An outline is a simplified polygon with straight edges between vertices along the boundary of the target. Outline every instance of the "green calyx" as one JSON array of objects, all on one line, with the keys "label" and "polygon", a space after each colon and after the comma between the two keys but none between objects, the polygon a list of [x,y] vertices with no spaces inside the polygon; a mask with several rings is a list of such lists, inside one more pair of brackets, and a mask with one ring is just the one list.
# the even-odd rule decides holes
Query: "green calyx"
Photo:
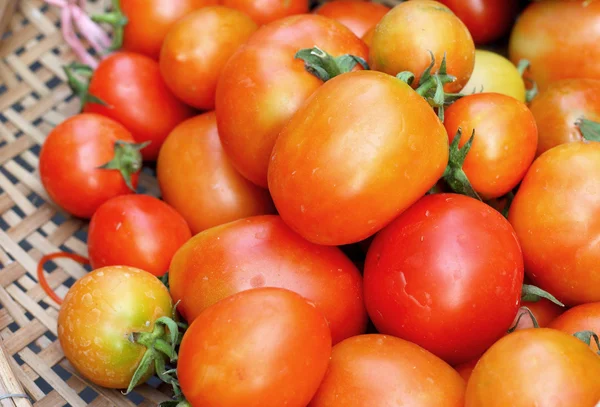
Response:
[{"label": "green calyx", "polygon": [[95,103],[104,106],[108,106],[108,104],[99,98],[89,93],[89,83],[93,74],[93,69],[87,65],[79,63],[73,63],[67,66],[63,66],[63,69],[67,77],[67,82],[73,93],[79,97],[81,105],[79,110],[82,111],[86,103]]},{"label": "green calyx", "polygon": [[481,201],[481,199],[477,193],[473,188],[467,176],[463,170],[463,165],[469,151],[470,151],[475,134],[474,130],[470,138],[461,149],[459,147],[459,143],[462,136],[462,129],[459,128],[450,146],[449,155],[449,161],[445,171],[442,177],[447,184],[454,192],[472,197]]},{"label": "green calyx", "polygon": [[128,21],[127,17],[122,12],[119,0],[112,0],[112,12],[92,16],[92,20],[99,23],[105,23],[111,25],[113,28],[113,34],[112,43],[108,50],[109,51],[114,51],[118,50],[122,47],[124,35],[124,27],[127,25]]},{"label": "green calyx", "polygon": [[[598,348],[600,349],[600,339],[598,335],[595,333],[591,331],[579,331],[572,335],[574,336],[578,339],[585,343],[586,345],[591,346],[591,342],[593,338]],[[600,356],[600,350],[596,353]]]},{"label": "green calyx", "polygon": [[305,63],[305,69],[311,74],[325,82],[334,77],[351,71],[355,68],[357,64],[361,65],[365,71],[369,69],[367,62],[363,59],[357,56],[347,54],[336,57],[334,57],[316,46],[312,48],[301,49],[295,54],[294,58],[303,60]]},{"label": "green calyx", "polygon": [[555,297],[551,294],[540,288],[533,285],[523,284],[522,289],[521,300],[527,302],[537,302],[542,299],[546,299],[559,306],[564,307],[566,306]]},{"label": "green calyx", "polygon": [[596,141],[596,142],[600,141],[600,123],[589,120],[582,117],[578,121],[577,119],[576,125],[579,129],[584,139],[588,141]]},{"label": "green calyx", "polygon": [[[528,103],[536,97],[539,91],[537,84],[534,80],[528,78],[524,78],[525,82],[530,84],[531,88],[526,90],[525,97],[526,95],[526,102]],[[531,65],[529,61],[525,59],[521,59],[517,65],[517,69],[522,78],[525,72],[529,70]]]},{"label": "green calyx", "polygon": [[[507,332],[507,333],[511,333],[515,331],[517,329],[522,318],[526,316],[530,318],[532,322],[534,328],[540,328],[539,324],[537,320],[531,310],[527,307],[521,307],[519,311],[519,315],[515,323]],[[525,311],[526,312],[521,312],[521,311]]]},{"label": "green calyx", "polygon": [[129,189],[135,192],[135,189],[132,183],[132,175],[140,171],[142,167],[143,160],[140,150],[149,145],[151,142],[137,143],[131,143],[121,140],[117,140],[114,145],[114,156],[112,160],[98,167],[99,169],[112,170],[118,170],[121,174],[125,182]]}]

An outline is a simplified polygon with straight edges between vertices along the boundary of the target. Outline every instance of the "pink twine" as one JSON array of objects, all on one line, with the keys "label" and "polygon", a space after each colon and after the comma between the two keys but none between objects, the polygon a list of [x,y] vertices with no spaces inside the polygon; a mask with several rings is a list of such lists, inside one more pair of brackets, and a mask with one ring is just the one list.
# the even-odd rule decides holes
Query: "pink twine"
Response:
[{"label": "pink twine", "polygon": [[86,0],[45,0],[48,4],[56,6],[62,9],[61,14],[61,21],[63,37],[82,63],[90,66],[95,69],[99,63],[96,60],[87,50],[75,30],[76,27],[80,35],[87,40],[97,53],[104,57],[103,52],[111,46],[111,39],[105,31],[85,13]]}]

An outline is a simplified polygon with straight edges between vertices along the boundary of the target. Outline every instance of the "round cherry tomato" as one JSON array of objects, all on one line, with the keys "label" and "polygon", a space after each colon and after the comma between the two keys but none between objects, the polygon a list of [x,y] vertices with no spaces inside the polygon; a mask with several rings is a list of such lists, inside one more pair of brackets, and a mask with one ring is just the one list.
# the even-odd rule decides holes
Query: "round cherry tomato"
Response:
[{"label": "round cherry tomato", "polygon": [[329,321],[334,343],[365,332],[367,318],[362,295],[362,277],[351,261],[337,247],[323,247],[308,242],[289,229],[278,216],[259,216],[241,220],[207,230],[195,236],[176,253],[170,266],[169,281],[172,295],[175,301],[181,300],[178,309],[189,321],[195,320],[201,312],[221,299],[242,291],[258,287],[280,287],[296,292],[311,301]]},{"label": "round cherry tomato", "polygon": [[[106,117],[94,114],[79,114],[66,120],[56,127],[47,137],[40,152],[39,167],[41,181],[50,198],[58,205],[72,215],[83,218],[90,218],[99,206],[113,197],[132,193],[124,178],[130,177],[132,187],[136,188],[142,163],[141,153],[130,145],[134,142],[130,132],[118,123]],[[103,169],[99,167],[112,161],[116,153],[125,157],[126,162],[116,169]],[[119,168],[125,172],[125,177],[120,173]]]},{"label": "round cherry tomato", "polygon": [[401,215],[375,237],[367,255],[364,273],[364,295],[368,313],[379,332],[396,336],[418,344],[453,365],[468,362],[479,356],[508,330],[519,308],[524,273],[521,250],[513,229],[502,215],[486,204],[463,195],[449,194],[435,194],[424,197]]},{"label": "round cherry tomato", "polygon": [[209,112],[185,121],[175,128],[163,145],[157,163],[157,176],[163,199],[172,206],[185,218],[194,234],[209,228],[242,218],[257,215],[272,213],[274,209],[268,191],[258,187],[240,175],[230,163],[221,145],[216,124],[215,112]]},{"label": "round cherry tomato", "polygon": [[478,362],[467,384],[465,407],[528,407],[536,405],[541,406],[594,406],[600,399],[600,387],[597,382],[600,375],[600,359],[582,342],[574,337],[552,329],[542,328],[530,328],[512,333],[501,339],[488,350]]},{"label": "round cherry tomato", "polygon": [[300,49],[318,47],[334,56],[350,54],[363,58],[367,57],[367,46],[349,30],[336,21],[317,15],[305,15],[286,18],[262,27],[250,39],[247,44],[235,53],[225,66],[217,86],[216,110],[219,132],[224,148],[233,164],[243,176],[260,186],[267,187],[267,170],[270,156],[278,134],[294,113],[323,82],[306,70],[304,62],[293,57]]},{"label": "round cherry tomato", "polygon": [[84,107],[84,111],[101,114],[117,121],[124,125],[132,134],[137,143],[150,141],[149,145],[141,150],[145,160],[155,160],[162,144],[169,133],[175,126],[192,114],[192,110],[172,94],[165,84],[161,76],[158,63],[146,56],[139,54],[120,52],[112,55],[102,61],[94,73],[89,86],[89,93],[106,103],[106,106],[88,101]]},{"label": "round cherry tomato", "polygon": [[509,192],[521,181],[534,159],[538,139],[536,123],[532,113],[525,104],[509,96],[497,93],[479,93],[461,98],[446,110],[444,124],[451,142],[459,129],[463,129],[459,147],[463,147],[475,131],[472,146],[464,162],[463,169],[474,189],[485,199],[497,198]]},{"label": "round cherry tomato", "polygon": [[464,407],[465,384],[457,372],[439,358],[412,343],[390,336],[373,334],[356,336],[339,343],[333,348],[329,367],[317,393],[308,407],[329,407],[400,406],[419,406]]},{"label": "round cherry tomato", "polygon": [[174,24],[165,39],[160,56],[160,69],[166,84],[177,97],[195,108],[206,110],[214,109],[217,82],[224,65],[231,56],[248,38],[258,27],[249,17],[239,11],[221,6],[213,6],[204,8],[194,12]]},{"label": "round cherry tomato", "polygon": [[90,263],[93,269],[107,266],[120,265],[136,267],[149,272],[156,276],[163,276],[168,270],[171,259],[177,250],[187,241],[191,238],[191,232],[185,220],[175,209],[163,202],[153,197],[145,195],[128,195],[116,197],[106,202],[97,209],[90,222],[88,233],[88,248]]},{"label": "round cherry tomato", "polygon": [[308,0],[288,0],[284,1],[276,0],[223,0],[222,4],[227,7],[238,10],[251,17],[257,24],[261,25],[269,23],[283,18],[288,16],[309,13],[309,4]]},{"label": "round cherry tomato", "polygon": [[536,159],[523,180],[510,208],[509,219],[515,230],[522,246],[526,272],[534,284],[556,296],[563,304],[572,305],[600,301],[600,223],[597,216],[600,211],[600,143],[574,142],[554,147]]},{"label": "round cherry tomato", "polygon": [[370,29],[376,26],[381,19],[390,9],[390,8],[382,4],[358,0],[336,0],[325,3],[316,10],[317,14],[336,20],[348,27],[356,36],[361,37]]},{"label": "round cherry tomato", "polygon": [[427,0],[401,2],[384,16],[376,27],[370,47],[369,62],[372,69],[395,75],[404,71],[412,72],[415,76],[413,84],[417,85],[422,74],[431,62],[431,52],[435,58],[434,72],[438,70],[445,54],[446,56],[447,72],[457,78],[454,82],[446,84],[445,89],[449,92],[456,92],[461,90],[468,81],[474,68],[475,54],[475,46],[467,28],[447,7],[435,1]]},{"label": "round cherry tomato", "polygon": [[306,239],[319,244],[339,245],[357,242],[370,236],[382,228],[429,190],[443,174],[448,161],[448,143],[445,129],[428,103],[405,83],[389,75],[373,71],[362,71],[344,74],[328,81],[314,93],[309,101],[299,109],[280,134],[273,151],[269,171],[269,188],[278,211],[287,224]]},{"label": "round cherry tomato", "polygon": [[315,393],[326,371],[331,352],[331,338],[327,322],[314,306],[293,292],[278,288],[259,288],[239,293],[221,301],[204,311],[191,325],[184,336],[180,349],[177,369],[182,391],[189,402],[194,406],[245,407],[305,407]]},{"label": "round cherry tomato", "polygon": [[[565,312],[552,321],[548,326],[550,328],[559,330],[571,334],[584,331],[591,331],[600,336],[600,302],[594,302],[577,306]],[[589,347],[595,352],[600,351],[596,342],[592,339]]]}]

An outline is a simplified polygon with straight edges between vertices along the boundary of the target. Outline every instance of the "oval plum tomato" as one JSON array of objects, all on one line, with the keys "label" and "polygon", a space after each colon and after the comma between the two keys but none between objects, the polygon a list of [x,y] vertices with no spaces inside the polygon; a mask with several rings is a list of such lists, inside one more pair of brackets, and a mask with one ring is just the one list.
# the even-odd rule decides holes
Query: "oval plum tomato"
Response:
[{"label": "oval plum tomato", "polygon": [[[39,167],[41,181],[50,198],[68,213],[81,218],[90,218],[99,206],[113,197],[132,193],[137,186],[142,160],[139,150],[135,147],[132,135],[125,127],[106,117],[94,114],[79,114],[66,120],[56,127],[47,137],[40,152]],[[115,165],[110,168],[99,168],[110,162]]]},{"label": "oval plum tomato", "polygon": [[269,171],[269,188],[280,215],[291,228],[308,240],[318,244],[339,245],[357,242],[377,232],[428,191],[443,174],[448,160],[448,143],[445,129],[428,103],[404,82],[386,74],[373,71],[361,71],[344,74],[327,82],[315,92],[307,103],[299,109],[280,134],[273,151]]},{"label": "oval plum tomato", "polygon": [[509,219],[515,230],[522,246],[526,272],[534,284],[552,294],[568,306],[600,301],[600,252],[598,248],[600,241],[600,220],[597,215],[600,211],[600,143],[574,142],[552,148],[535,160],[522,182],[510,208]]},{"label": "oval plum tomato", "polygon": [[90,222],[88,233],[88,249],[90,263],[93,269],[108,266],[121,265],[139,268],[159,277],[165,274],[168,270],[171,259],[175,253],[185,242],[191,238],[191,232],[185,220],[175,209],[156,198],[145,195],[128,195],[116,197],[106,202],[97,209]]},{"label": "oval plum tomato", "polygon": [[165,84],[161,76],[158,63],[146,56],[132,53],[119,52],[112,55],[100,62],[89,84],[89,94],[94,96],[105,102],[107,106],[87,100],[84,106],[84,112],[98,113],[111,118],[123,124],[132,134],[137,143],[150,142],[148,146],[142,149],[142,154],[145,160],[156,160],[160,147],[171,130],[182,121],[192,115],[193,111],[171,93]]},{"label": "oval plum tomato", "polygon": [[181,300],[178,309],[191,323],[205,309],[222,299],[238,292],[264,286],[285,288],[304,296],[322,312],[329,322],[334,344],[350,336],[364,333],[367,318],[362,295],[362,277],[354,265],[338,248],[319,246],[308,242],[289,229],[278,216],[259,216],[241,220],[207,230],[195,236],[176,253],[170,266],[169,281],[172,297],[177,301]]},{"label": "oval plum tomato", "polygon": [[530,108],[537,122],[539,137],[537,153],[539,155],[558,145],[574,141],[580,141],[584,139],[577,123],[583,118],[600,123],[600,80],[586,79],[567,79],[552,83],[532,100]]},{"label": "oval plum tomato", "polygon": [[[145,353],[152,350],[154,333],[159,340],[164,334],[165,329],[160,323],[160,318],[172,316],[172,304],[168,290],[156,277],[146,272],[135,268],[120,266],[113,266],[94,270],[75,283],[68,292],[60,309],[58,317],[58,338],[67,359],[82,375],[92,382],[103,387],[123,389],[128,387]],[[153,363],[142,376],[141,381],[147,379],[154,371]]]},{"label": "oval plum tomato", "polygon": [[431,63],[431,51],[435,59],[434,71],[438,71],[445,54],[448,74],[457,77],[455,81],[445,85],[445,90],[449,92],[456,92],[461,90],[468,81],[474,68],[475,54],[475,46],[467,28],[450,9],[438,2],[429,0],[403,2],[397,5],[381,19],[374,32],[369,54],[369,63],[372,69],[394,75],[404,71],[409,71],[415,75],[414,86],[418,84],[422,74]]},{"label": "oval plum tomato", "polygon": [[491,207],[475,199],[463,195],[449,194],[435,194],[424,197],[401,215],[375,237],[367,255],[364,273],[364,295],[368,313],[379,332],[396,336],[418,344],[453,365],[467,362],[479,356],[508,330],[519,308],[524,273],[522,255],[515,233],[506,219]]},{"label": "oval plum tomato", "polygon": [[236,52],[225,66],[217,86],[216,109],[219,132],[224,148],[236,169],[245,177],[260,186],[267,188],[267,170],[271,153],[278,134],[294,113],[323,82],[308,72],[303,61],[294,57],[299,50],[316,46],[334,56],[350,54],[363,58],[367,57],[367,46],[347,28],[335,21],[318,15],[305,15],[286,18],[262,27],[249,39],[248,43]]},{"label": "oval plum tomato", "polygon": [[203,312],[191,325],[184,336],[180,349],[177,369],[182,391],[192,406],[248,407],[305,407],[316,391],[326,371],[331,352],[331,337],[326,320],[316,309],[299,295],[281,288],[258,288],[236,294],[217,303]]},{"label": "oval plum tomato", "polygon": [[185,218],[194,234],[215,226],[250,216],[271,213],[275,210],[267,190],[260,188],[244,178],[231,165],[221,145],[216,124],[215,112],[209,112],[185,121],[175,128],[163,145],[157,163],[157,176],[163,199],[172,206]]},{"label": "oval plum tomato", "polygon": [[282,19],[289,16],[308,13],[309,11],[309,4],[308,0],[288,0],[284,1],[276,0],[222,0],[222,5],[234,9],[238,10],[251,17],[258,25],[262,25]]},{"label": "oval plum tomato", "polygon": [[465,383],[454,369],[437,357],[414,344],[391,336],[372,334],[352,337],[334,346],[327,373],[309,407],[325,407],[408,406],[464,407]]},{"label": "oval plum tomato", "polygon": [[521,181],[534,159],[538,139],[536,122],[531,112],[524,103],[505,95],[497,93],[481,93],[463,97],[446,110],[444,123],[450,142],[454,138],[458,130],[462,128],[462,135],[458,147],[464,146],[474,133],[474,139],[463,165],[463,169],[474,189],[485,199],[497,198],[509,192]]},{"label": "oval plum tomato", "polygon": [[[574,334],[578,332],[589,331],[593,332],[598,335],[600,335],[600,302],[596,302],[594,303],[583,304],[568,310],[551,322],[548,326],[550,328],[559,330],[570,334]],[[596,352],[600,351],[596,343],[593,339],[590,344],[591,349]]]},{"label": "oval plum tomato", "polygon": [[478,362],[467,384],[465,407],[529,407],[534,405],[545,406],[594,406],[600,399],[600,387],[597,382],[600,375],[600,359],[583,342],[572,336],[552,329],[542,328],[530,328],[512,333],[501,339],[490,348]]},{"label": "oval plum tomato", "polygon": [[531,63],[530,72],[531,77],[535,80],[540,90],[544,90],[549,84],[560,79],[579,78],[600,79],[600,66],[597,62],[600,58],[600,31],[598,27],[600,23],[600,2],[596,1],[576,0],[571,1],[553,0],[531,2],[524,12],[519,17],[512,31],[509,47],[509,57],[516,64],[522,59],[526,59]]},{"label": "oval plum tomato", "polygon": [[358,0],[335,0],[322,4],[315,12],[318,14],[335,20],[341,23],[350,29],[356,36],[361,37],[370,29],[376,26],[381,19],[390,9],[390,8],[382,4]]},{"label": "oval plum tomato", "polygon": [[190,14],[173,25],[164,42],[160,58],[160,69],[166,84],[177,97],[195,108],[206,110],[214,109],[216,89],[218,78],[224,65],[231,56],[248,38],[258,27],[249,17],[239,11],[221,6],[214,6],[201,9]]}]

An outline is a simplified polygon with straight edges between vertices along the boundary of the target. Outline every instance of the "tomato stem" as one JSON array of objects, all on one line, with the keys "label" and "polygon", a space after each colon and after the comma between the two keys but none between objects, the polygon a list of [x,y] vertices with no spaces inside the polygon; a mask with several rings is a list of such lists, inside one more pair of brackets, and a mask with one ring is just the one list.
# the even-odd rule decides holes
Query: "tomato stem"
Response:
[{"label": "tomato stem", "polygon": [[114,155],[113,159],[97,168],[99,169],[118,170],[121,174],[128,188],[135,193],[136,191],[132,183],[132,175],[140,171],[142,167],[143,159],[140,150],[144,148],[150,144],[150,142],[136,143],[132,143],[121,140],[117,140],[114,145]]},{"label": "tomato stem", "polygon": [[365,60],[357,56],[347,54],[335,57],[316,46],[312,48],[301,49],[295,54],[294,58],[303,60],[305,63],[305,69],[311,74],[325,82],[334,77],[351,71],[355,68],[357,64],[362,66],[363,69],[368,70],[369,66]]},{"label": "tomato stem", "polygon": [[89,82],[93,74],[93,69],[87,65],[79,63],[73,63],[67,66],[63,66],[63,70],[67,77],[67,81],[69,86],[75,95],[79,97],[81,105],[80,106],[80,111],[82,111],[86,103],[95,103],[104,106],[108,106],[108,104],[101,99],[89,93]]},{"label": "tomato stem", "polygon": [[128,23],[128,19],[122,11],[119,0],[112,0],[112,12],[92,16],[92,20],[98,23],[105,23],[111,25],[113,28],[113,38],[112,43],[108,50],[109,51],[116,51],[122,47],[124,36],[124,28]]},{"label": "tomato stem", "polygon": [[[530,317],[534,328],[540,328],[539,324],[536,318],[532,312],[528,307],[523,306],[519,310],[519,315],[515,323],[507,332],[507,333],[511,333],[513,332],[517,329],[522,318],[526,315]],[[524,313],[520,311],[525,311]]]},{"label": "tomato stem", "polygon": [[537,302],[543,298],[548,300],[561,307],[565,307],[566,306],[555,297],[551,294],[544,290],[536,286],[527,284],[523,284],[522,289],[521,300],[528,302]]},{"label": "tomato stem", "polygon": [[474,130],[470,138],[461,149],[459,146],[459,142],[462,136],[462,129],[459,128],[450,146],[449,158],[448,165],[442,177],[454,192],[475,198],[481,201],[481,199],[472,186],[467,176],[463,170],[464,162],[471,147],[475,134]]},{"label": "tomato stem", "polygon": [[[598,335],[594,332],[590,331],[580,331],[573,334],[576,338],[584,342],[586,345],[591,346],[591,340],[594,339],[595,343],[600,350],[600,339]],[[600,355],[600,351],[597,351],[598,355]]]},{"label": "tomato stem", "polygon": [[46,277],[44,273],[44,267],[45,263],[51,260],[58,258],[68,258],[77,262],[85,265],[89,264],[89,260],[85,257],[73,253],[59,252],[48,254],[43,256],[38,263],[37,268],[37,273],[38,281],[41,287],[46,294],[54,301],[59,305],[63,304],[63,299],[59,297],[53,289],[48,283]]},{"label": "tomato stem", "polygon": [[576,121],[576,125],[579,129],[584,139],[589,141],[593,141],[597,142],[600,141],[600,123],[589,120],[583,117]]}]

